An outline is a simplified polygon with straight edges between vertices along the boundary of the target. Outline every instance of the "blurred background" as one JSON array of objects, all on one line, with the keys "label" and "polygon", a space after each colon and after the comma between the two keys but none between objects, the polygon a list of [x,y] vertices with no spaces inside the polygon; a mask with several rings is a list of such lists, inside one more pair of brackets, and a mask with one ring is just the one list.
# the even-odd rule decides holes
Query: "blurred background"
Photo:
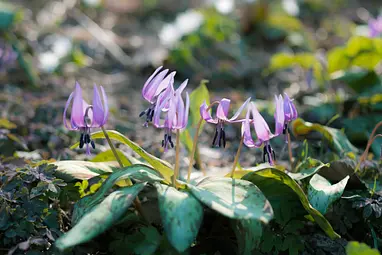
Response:
[{"label": "blurred background", "polygon": [[[261,106],[267,119],[272,122],[273,110],[272,102],[274,95],[285,91],[294,98],[301,116],[306,120],[343,128],[353,144],[363,145],[375,123],[381,116],[381,98],[377,98],[365,108],[359,109],[358,98],[362,96],[369,104],[371,96],[381,93],[380,75],[381,43],[369,49],[367,38],[379,36],[373,33],[370,21],[377,18],[382,6],[380,0],[191,0],[14,0],[0,2],[0,104],[1,108],[0,139],[0,152],[7,157],[16,153],[20,156],[31,159],[65,159],[86,157],[82,151],[68,150],[69,146],[78,140],[79,134],[65,130],[62,123],[62,113],[68,96],[77,80],[84,90],[85,98],[91,99],[93,83],[104,86],[108,95],[111,112],[108,128],[114,128],[127,135],[144,148],[163,158],[172,157],[172,151],[162,155],[161,143],[162,133],[152,127],[142,128],[143,120],[137,116],[148,105],[141,97],[141,89],[146,79],[160,64],[177,72],[176,79],[177,85],[185,79],[190,79],[189,91],[197,87],[203,78],[207,80],[211,101],[229,96],[234,110],[250,96]],[[212,149],[210,145],[214,130],[212,126],[205,124],[206,135],[201,136],[201,155],[208,155],[209,169],[225,167],[230,168],[240,133],[240,125],[227,127],[228,144],[225,149]],[[244,149],[242,165],[249,166],[260,161],[262,153]],[[365,120],[355,119],[363,116],[364,112],[375,117]],[[353,127],[355,122],[362,123],[362,127]],[[280,159],[286,159],[287,155],[281,152]],[[102,144],[96,150],[103,150]],[[279,141],[281,149],[284,141]],[[382,19],[379,25],[382,32]],[[132,153],[125,147],[126,153]]]}]

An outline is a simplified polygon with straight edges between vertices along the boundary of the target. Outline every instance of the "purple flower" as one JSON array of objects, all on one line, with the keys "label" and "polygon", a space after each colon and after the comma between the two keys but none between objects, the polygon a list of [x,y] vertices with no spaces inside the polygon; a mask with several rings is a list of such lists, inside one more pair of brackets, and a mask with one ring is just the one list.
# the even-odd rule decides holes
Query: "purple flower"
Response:
[{"label": "purple flower", "polygon": [[[164,138],[162,141],[162,146],[166,152],[167,151],[169,143],[172,148],[174,147],[172,140],[172,131],[177,130],[182,130],[187,126],[189,109],[189,96],[186,91],[186,102],[185,104],[182,97],[182,93],[186,86],[187,86],[188,80],[185,80],[176,91],[174,91],[173,84],[173,76],[172,81],[168,87],[158,96],[154,111],[153,122],[154,126],[158,128],[165,128],[165,133]],[[165,121],[161,121],[161,115],[164,120]]]},{"label": "purple flower", "polygon": [[377,37],[381,35],[382,33],[382,16],[380,16],[376,19],[371,18],[368,22],[369,32],[369,36],[372,37]]},{"label": "purple flower", "polygon": [[143,125],[147,127],[148,123],[152,121],[154,114],[154,110],[156,106],[159,95],[166,90],[169,86],[173,84],[176,72],[171,72],[168,76],[167,73],[170,70],[166,69],[158,73],[162,68],[162,66],[155,70],[153,74],[147,79],[142,90],[142,94],[143,98],[147,100],[150,104],[149,108],[141,112],[139,116],[141,117],[146,114],[146,121]]},{"label": "purple flower", "polygon": [[2,41],[0,41],[0,72],[6,71],[6,70],[14,64],[18,56],[17,52],[14,51],[12,47],[12,46],[6,44]]},{"label": "purple flower", "polygon": [[[275,96],[276,106],[276,110],[274,115],[275,121],[275,133],[273,134],[265,120],[259,112],[253,102],[250,103],[246,116],[246,118],[242,124],[242,129],[243,141],[246,146],[251,148],[254,147],[259,147],[264,144],[263,161],[265,161],[265,157],[267,157],[267,161],[274,166],[275,154],[270,144],[270,140],[274,137],[278,136],[283,131],[285,116],[284,118],[283,100],[281,94],[279,97]],[[256,143],[252,138],[250,127],[251,122],[252,123],[257,137]],[[252,115],[252,119],[250,119],[250,115]]]},{"label": "purple flower", "polygon": [[[289,123],[293,120],[295,120],[298,116],[298,114],[295,106],[293,103],[293,102],[285,92],[284,95],[284,103],[283,101],[284,109],[284,127],[283,132],[285,135],[288,128]],[[281,98],[281,95],[280,96]]]},{"label": "purple flower", "polygon": [[[70,95],[65,107],[63,115],[63,121],[66,128],[70,130],[78,130],[81,132],[80,143],[79,147],[83,148],[84,144],[86,144],[86,151],[89,156],[90,152],[90,148],[89,145],[90,143],[94,150],[95,144],[90,138],[90,128],[101,127],[107,122],[109,112],[107,99],[106,94],[102,86],[100,86],[102,96],[102,100],[96,85],[94,85],[93,104],[94,105],[90,105],[83,100],[82,94],[82,90],[78,82],[76,82],[75,89]],[[71,102],[73,102],[71,111],[70,124],[67,123],[66,114],[68,109]]]},{"label": "purple flower", "polygon": [[228,115],[230,104],[230,99],[224,98],[219,102],[216,113],[216,117],[212,118],[211,114],[207,111],[208,105],[204,102],[200,107],[200,114],[204,120],[208,122],[216,125],[216,129],[212,145],[215,146],[221,147],[222,144],[224,148],[226,144],[224,126],[224,122],[232,123],[243,122],[245,119],[237,119],[250,100],[252,98],[248,98],[232,117],[228,119]]}]

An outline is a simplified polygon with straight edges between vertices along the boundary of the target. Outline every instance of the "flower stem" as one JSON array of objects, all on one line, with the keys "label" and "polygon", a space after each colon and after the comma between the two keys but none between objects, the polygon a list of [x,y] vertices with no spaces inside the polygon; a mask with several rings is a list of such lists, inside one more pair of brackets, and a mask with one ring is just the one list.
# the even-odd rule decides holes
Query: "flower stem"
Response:
[{"label": "flower stem", "polygon": [[[189,156],[189,162],[187,179],[187,183],[189,183],[192,169],[193,164],[194,160],[194,157],[197,145],[198,139],[199,134],[202,122],[203,122],[203,118],[201,117],[197,125],[196,130],[194,135],[193,144],[192,150]],[[219,104],[219,101],[214,101],[214,102],[210,104],[206,110],[207,111],[209,111],[213,105],[218,104]],[[202,169],[204,175],[206,175],[206,174],[203,167]]]},{"label": "flower stem", "polygon": [[376,132],[378,128],[382,126],[382,121],[380,121],[374,128],[371,134],[365,150],[361,156],[357,165],[355,169],[355,171],[358,171],[362,162],[365,160],[368,154],[370,147],[376,138],[377,137],[381,135],[375,135]]},{"label": "flower stem", "polygon": [[173,179],[173,187],[176,188],[176,183],[179,173],[179,163],[180,145],[180,133],[179,129],[177,129],[176,134],[176,148],[175,161],[175,165]]},{"label": "flower stem", "polygon": [[[108,134],[104,128],[105,127],[101,127],[101,128],[108,143],[115,157],[121,168],[125,167],[124,166],[119,156],[118,155],[116,150]],[[144,213],[139,199],[137,195],[133,203],[135,208],[145,221],[148,222],[147,218],[146,218]],[[124,180],[127,182],[125,183],[129,186],[132,186],[133,184],[129,178],[128,178]]]},{"label": "flower stem", "polygon": [[242,136],[240,141],[238,149],[234,160],[232,169],[231,174],[231,178],[235,177],[234,176],[234,173],[240,156],[241,150],[243,143],[244,136]]},{"label": "flower stem", "polygon": [[291,141],[290,134],[288,130],[288,129],[286,130],[288,151],[289,160],[291,168],[292,171],[293,169],[293,158],[291,145]]}]

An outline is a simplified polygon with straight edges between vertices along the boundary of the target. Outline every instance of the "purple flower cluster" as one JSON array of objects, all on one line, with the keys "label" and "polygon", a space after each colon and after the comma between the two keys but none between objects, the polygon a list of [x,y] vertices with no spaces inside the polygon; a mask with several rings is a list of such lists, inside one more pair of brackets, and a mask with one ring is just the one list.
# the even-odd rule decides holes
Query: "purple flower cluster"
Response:
[{"label": "purple flower cluster", "polygon": [[162,141],[162,146],[166,152],[169,146],[174,147],[172,139],[172,132],[175,130],[182,130],[187,126],[189,109],[189,96],[186,91],[186,101],[185,103],[182,97],[182,93],[188,83],[187,79],[180,85],[178,89],[174,90],[174,77],[176,73],[175,71],[167,75],[168,69],[159,72],[163,67],[159,67],[155,71],[148,79],[144,85],[142,92],[143,98],[149,102],[150,106],[140,114],[140,117],[146,115],[146,121],[143,126],[148,126],[148,122],[153,122],[153,125],[158,128],[163,128],[165,131],[164,139]]},{"label": "purple flower cluster", "polygon": [[381,35],[382,35],[382,16],[380,16],[375,19],[371,18],[368,23],[369,31],[369,36],[372,37],[377,37]]},{"label": "purple flower cluster", "polygon": [[[243,141],[246,146],[251,148],[264,146],[263,160],[267,160],[272,166],[274,164],[275,154],[271,146],[269,141],[273,138],[283,133],[285,134],[288,128],[288,124],[298,116],[296,109],[291,99],[285,94],[284,98],[280,95],[275,97],[276,110],[274,115],[275,121],[275,133],[271,132],[269,127],[265,120],[259,112],[253,102],[250,102],[250,98],[246,100],[230,120],[227,116],[231,100],[224,98],[220,101],[216,113],[216,117],[212,118],[210,114],[207,110],[208,106],[204,102],[200,107],[200,114],[204,120],[210,123],[216,124],[216,130],[213,142],[213,146],[221,146],[225,147],[225,140],[224,123],[242,123],[242,131]],[[247,105],[247,111],[245,119],[239,119],[239,115]],[[256,133],[257,141],[254,141],[251,134],[251,123]]]}]

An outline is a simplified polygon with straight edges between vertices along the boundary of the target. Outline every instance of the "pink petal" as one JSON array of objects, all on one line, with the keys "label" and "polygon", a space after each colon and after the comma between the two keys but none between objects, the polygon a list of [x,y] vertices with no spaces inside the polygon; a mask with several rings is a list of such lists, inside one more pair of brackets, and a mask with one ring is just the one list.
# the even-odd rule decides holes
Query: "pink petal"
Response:
[{"label": "pink petal", "polygon": [[83,104],[82,91],[80,86],[78,82],[76,82],[73,102],[71,116],[71,121],[72,125],[74,128],[83,127],[85,126],[84,121],[84,111]]},{"label": "pink petal", "polygon": [[239,116],[243,110],[247,105],[251,99],[251,97],[247,99],[237,111],[233,116],[233,117],[228,120],[230,122],[242,122],[243,120],[234,121],[239,117]]},{"label": "pink petal", "polygon": [[93,118],[92,127],[99,127],[103,125],[104,116],[105,114],[101,98],[96,85],[94,85],[93,104]]},{"label": "pink petal", "polygon": [[72,92],[69,97],[66,103],[63,114],[63,122],[65,127],[70,130],[75,130],[79,128],[76,128],[72,127],[72,125],[69,126],[67,122],[66,116],[67,112],[67,110],[73,98],[74,94],[74,92]]},{"label": "pink petal", "polygon": [[109,114],[109,110],[107,97],[104,89],[103,86],[100,86],[103,99],[104,113],[104,117],[103,121],[102,126],[107,122]]},{"label": "pink petal", "polygon": [[228,114],[230,105],[230,99],[224,98],[220,101],[220,102],[217,108],[217,110],[216,115],[218,119],[226,121],[227,119]]},{"label": "pink petal", "polygon": [[186,103],[184,117],[181,129],[183,129],[187,126],[188,122],[189,111],[190,105],[190,101],[188,92],[186,92]]},{"label": "pink petal", "polygon": [[254,103],[251,103],[250,108],[253,118],[253,123],[258,140],[265,141],[266,141],[270,140],[273,136],[265,120],[258,111]]},{"label": "pink petal", "polygon": [[251,135],[249,119],[245,119],[243,123],[242,121],[242,126],[241,130],[243,138],[243,141],[246,146],[251,148],[256,146],[253,140]]},{"label": "pink petal", "polygon": [[188,83],[188,79],[186,79],[179,87],[176,91],[176,93],[181,94],[187,85]]},{"label": "pink petal", "polygon": [[202,105],[200,107],[200,114],[202,118],[206,121],[210,123],[217,124],[218,122],[218,120],[217,119],[213,119],[209,112],[207,110],[208,107],[205,101],[204,101]]},{"label": "pink petal", "polygon": [[282,133],[284,126],[284,119],[285,121],[284,110],[283,99],[281,95],[280,94],[278,98],[275,94],[275,96],[276,110],[274,115],[275,121],[275,136],[276,136]]},{"label": "pink petal", "polygon": [[161,89],[158,93],[162,91],[165,88],[163,83],[162,82],[166,75],[168,71],[168,69],[164,70],[157,75],[156,74],[160,69],[159,67],[154,73],[146,82],[142,90],[142,95],[145,99],[151,103],[154,103],[151,101],[153,101],[158,90]]}]

